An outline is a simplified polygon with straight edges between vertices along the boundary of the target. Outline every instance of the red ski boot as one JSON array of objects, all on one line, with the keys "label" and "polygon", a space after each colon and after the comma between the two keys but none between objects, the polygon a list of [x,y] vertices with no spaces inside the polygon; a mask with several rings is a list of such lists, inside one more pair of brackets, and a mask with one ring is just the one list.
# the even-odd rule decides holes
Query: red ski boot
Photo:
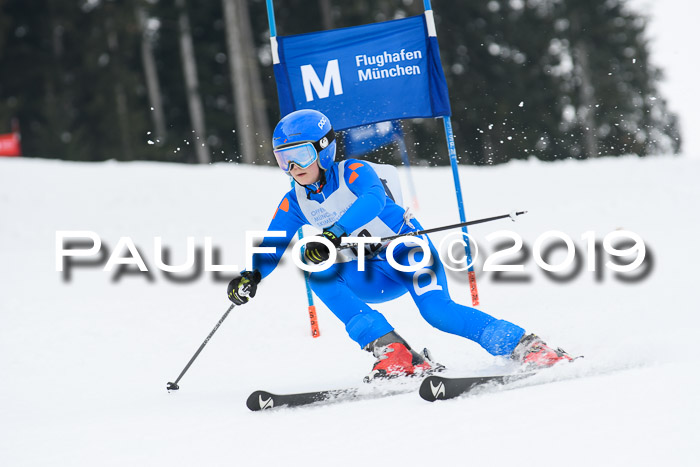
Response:
[{"label": "red ski boot", "polygon": [[569,362],[574,360],[566,352],[559,348],[553,349],[546,345],[544,341],[534,334],[530,334],[522,337],[512,354],[512,358],[520,362],[528,368],[545,368],[550,367],[560,362],[565,361]]},{"label": "red ski boot", "polygon": [[377,359],[370,374],[364,378],[364,382],[369,382],[376,378],[387,379],[402,376],[422,375],[436,371],[439,371],[445,367],[434,363],[430,360],[426,349],[424,357],[411,349],[409,345],[398,335],[393,331],[369,344],[365,349],[373,353]]}]

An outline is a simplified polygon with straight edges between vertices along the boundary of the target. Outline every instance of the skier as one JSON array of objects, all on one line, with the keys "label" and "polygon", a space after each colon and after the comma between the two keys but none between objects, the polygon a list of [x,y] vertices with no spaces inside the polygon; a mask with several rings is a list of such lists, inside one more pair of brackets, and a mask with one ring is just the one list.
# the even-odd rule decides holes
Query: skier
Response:
[{"label": "skier", "polygon": [[[409,292],[424,319],[437,329],[475,341],[493,356],[509,356],[527,366],[546,367],[571,359],[564,351],[548,347],[539,337],[510,322],[497,319],[479,310],[455,303],[450,297],[444,268],[434,246],[427,236],[422,236],[430,245],[432,260],[418,272],[401,272],[393,268],[386,259],[386,244],[368,247],[364,271],[359,271],[357,258],[334,264],[325,271],[311,273],[309,279],[312,290],[344,324],[349,337],[378,358],[366,380],[424,374],[443,369],[430,359],[426,350],[422,355],[415,351],[396,332],[383,315],[367,304],[386,302]],[[295,179],[296,184],[282,199],[268,227],[268,231],[285,231],[285,237],[265,238],[260,247],[276,247],[275,254],[254,254],[252,270],[243,272],[228,284],[228,298],[237,305],[243,305],[255,296],[258,283],[274,270],[295,233],[303,224],[311,224],[323,230],[321,235],[337,247],[344,236],[362,236],[385,237],[419,230],[423,227],[394,201],[377,174],[378,165],[355,159],[335,162],[336,148],[335,134],[328,118],[316,110],[298,110],[282,118],[273,132],[273,150],[280,168]],[[404,266],[414,265],[423,259],[422,249],[403,243],[394,249],[394,260]],[[309,241],[303,256],[308,263],[319,264],[329,259],[330,251],[323,243]]]}]

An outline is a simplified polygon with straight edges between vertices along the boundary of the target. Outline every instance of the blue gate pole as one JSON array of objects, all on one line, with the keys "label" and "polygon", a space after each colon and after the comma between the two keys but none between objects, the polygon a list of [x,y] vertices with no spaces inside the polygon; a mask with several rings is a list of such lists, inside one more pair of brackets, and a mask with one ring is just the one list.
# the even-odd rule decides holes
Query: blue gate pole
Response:
[{"label": "blue gate pole", "polygon": [[[320,328],[319,330],[317,315],[314,303],[312,291],[310,285],[308,272],[304,270],[304,275],[308,304],[308,310],[310,321],[312,338],[320,337]],[[276,36],[277,35],[275,18],[274,13],[273,0],[266,0],[267,13],[269,26],[271,47],[273,58],[273,63],[278,63],[278,58]],[[299,241],[303,238],[303,232],[302,228],[299,228],[297,233]],[[292,187],[294,187],[294,182],[292,178],[291,183]]]},{"label": "blue gate pole", "polygon": [[270,37],[276,37],[277,33],[276,32],[276,25],[274,13],[273,0],[266,0],[267,13],[270,33]]},{"label": "blue gate pole", "polygon": [[[320,328],[319,330],[317,315],[314,303],[312,291],[310,285],[309,279],[310,275],[308,271],[304,271],[304,277],[306,289],[308,304],[308,310],[311,328],[312,337],[316,338],[320,336]],[[299,240],[303,239],[303,229],[299,227],[297,234]],[[292,178],[291,185],[294,189],[294,182]]]},{"label": "blue gate pole", "polygon": [[[466,218],[458,168],[458,164],[454,140],[454,135],[450,116],[444,116],[443,120],[448,150],[453,176],[457,199],[460,222],[466,222]],[[479,299],[474,268],[472,264],[468,267],[468,274],[470,290],[473,306],[479,306]],[[434,22],[432,9],[430,0],[424,0],[424,6],[426,18],[426,22],[428,25],[428,34],[437,37]],[[467,264],[473,263],[470,245],[467,236],[467,241],[465,241],[465,249]],[[468,230],[466,226],[462,228],[463,233],[468,234]]]},{"label": "blue gate pole", "polygon": [[[310,321],[312,338],[313,336],[315,338],[320,336],[320,328],[319,330],[317,315],[314,303],[312,291],[310,285],[309,279],[310,275],[308,271],[304,271],[304,277],[306,289],[308,304],[308,310]],[[297,234],[299,240],[303,239],[303,229],[299,227]],[[291,184],[292,188],[294,188],[294,182],[292,179]]]}]

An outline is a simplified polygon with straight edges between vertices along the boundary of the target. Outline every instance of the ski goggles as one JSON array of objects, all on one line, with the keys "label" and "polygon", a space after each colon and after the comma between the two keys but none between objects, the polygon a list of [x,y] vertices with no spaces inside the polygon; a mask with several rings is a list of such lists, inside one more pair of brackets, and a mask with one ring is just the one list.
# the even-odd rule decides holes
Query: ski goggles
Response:
[{"label": "ski goggles", "polygon": [[328,133],[319,140],[315,142],[311,142],[295,143],[291,145],[279,147],[273,151],[278,164],[283,171],[288,172],[291,170],[292,163],[303,169],[307,168],[313,164],[317,159],[320,151],[328,147],[335,139],[334,129],[330,129]]}]

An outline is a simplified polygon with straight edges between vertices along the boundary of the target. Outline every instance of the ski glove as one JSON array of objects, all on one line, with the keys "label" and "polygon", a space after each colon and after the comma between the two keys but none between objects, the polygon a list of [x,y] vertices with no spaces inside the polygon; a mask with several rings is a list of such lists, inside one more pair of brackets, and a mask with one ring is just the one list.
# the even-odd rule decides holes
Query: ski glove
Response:
[{"label": "ski glove", "polygon": [[[329,259],[330,255],[330,251],[326,245],[320,242],[310,242],[306,244],[304,256],[307,261],[315,264],[319,264]],[[320,236],[324,237],[330,241],[337,248],[341,243],[341,239],[345,234],[344,229],[336,224],[324,230]]]},{"label": "ski glove", "polygon": [[243,305],[256,295],[257,285],[261,280],[261,275],[259,271],[255,270],[253,271],[246,271],[242,272],[240,277],[235,278],[229,283],[227,291],[229,300],[230,300],[236,305]]}]

